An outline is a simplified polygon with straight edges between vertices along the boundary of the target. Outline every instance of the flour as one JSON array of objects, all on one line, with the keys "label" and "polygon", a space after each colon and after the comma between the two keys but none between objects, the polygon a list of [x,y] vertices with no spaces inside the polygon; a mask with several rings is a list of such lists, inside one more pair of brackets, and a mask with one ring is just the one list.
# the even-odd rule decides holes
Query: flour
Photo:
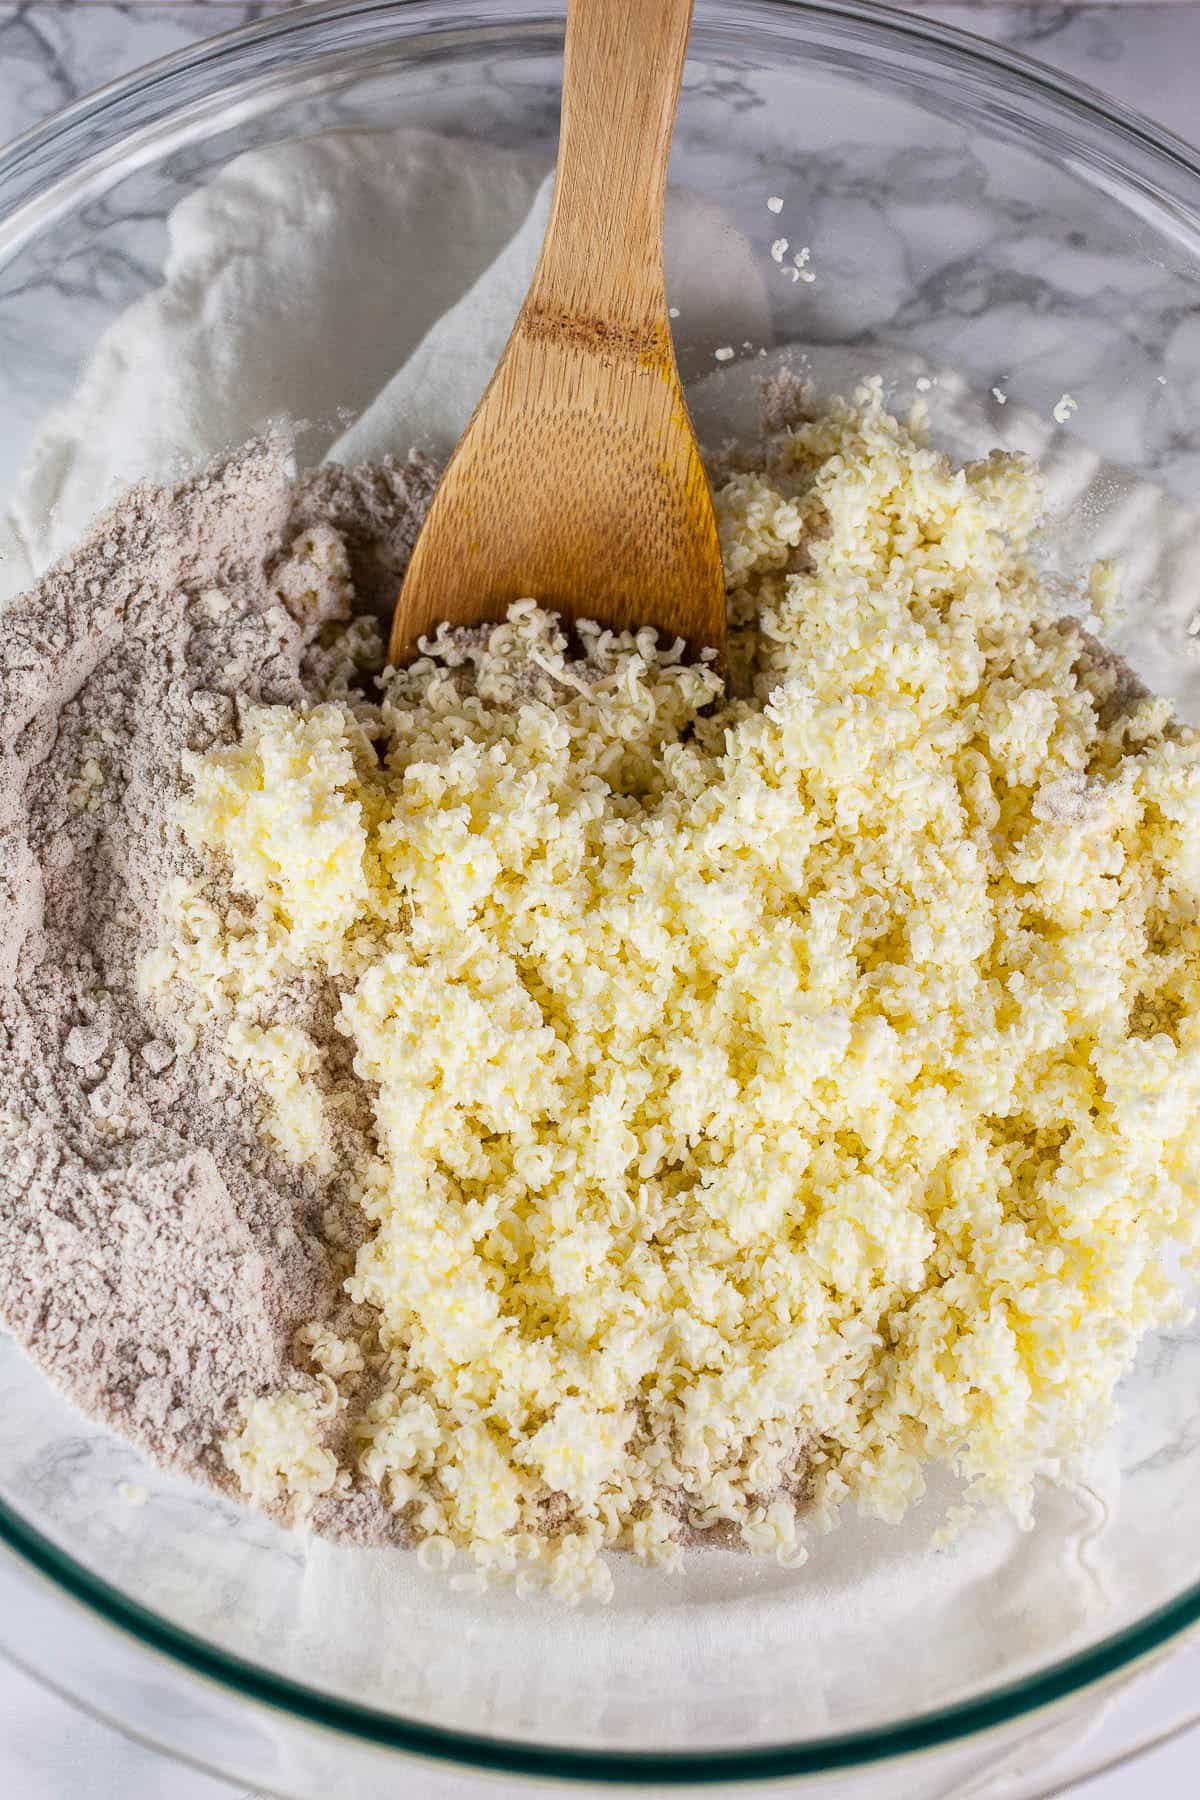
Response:
[{"label": "flour", "polygon": [[[0,1173],[0,1319],[72,1399],[173,1468],[224,1481],[212,1444],[237,1396],[295,1379],[291,1340],[299,1324],[339,1313],[341,1282],[363,1231],[340,1169],[297,1172],[264,1147],[249,1089],[204,1049],[184,1058],[137,996],[137,963],[155,941],[160,890],[192,864],[173,819],[181,791],[181,753],[233,740],[242,704],[333,693],[381,654],[376,621],[347,617],[351,591],[387,606],[433,485],[431,466],[418,459],[368,470],[332,469],[293,485],[284,447],[258,444],[176,489],[137,488],[101,517],[82,545],[6,611],[0,672],[0,1125],[6,1141]],[[342,1501],[341,1528],[372,1536],[382,1525],[369,1495]],[[310,1020],[329,999],[298,982],[287,1003]],[[347,1154],[359,1123],[345,1120]]]}]

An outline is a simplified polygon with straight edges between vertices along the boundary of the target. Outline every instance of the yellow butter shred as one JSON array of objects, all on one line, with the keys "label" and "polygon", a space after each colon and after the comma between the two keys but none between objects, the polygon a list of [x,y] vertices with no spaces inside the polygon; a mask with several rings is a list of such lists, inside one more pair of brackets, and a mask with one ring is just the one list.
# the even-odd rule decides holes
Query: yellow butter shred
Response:
[{"label": "yellow butter shred", "polygon": [[[240,745],[194,759],[186,829],[213,876],[170,891],[145,984],[194,1031],[209,1026],[262,1092],[265,1130],[297,1161],[327,1153],[322,1044],[272,1017],[272,993],[299,970],[330,981],[374,1132],[359,1191],[371,1228],[347,1288],[376,1318],[362,1357],[313,1331],[319,1367],[375,1371],[370,1387],[342,1399],[354,1474],[377,1485],[439,1566],[462,1552],[483,1572],[543,1577],[567,1599],[607,1591],[606,1547],[672,1565],[685,1531],[731,1526],[748,1548],[798,1561],[804,1516],[831,1516],[843,1500],[893,1520],[920,1496],[929,1464],[956,1468],[973,1494],[1028,1511],[1034,1483],[1095,1441],[1140,1338],[1180,1305],[1162,1253],[1195,1250],[1200,1040],[1200,751],[1195,738],[1053,608],[1030,552],[1041,503],[1036,469],[1010,456],[956,468],[887,414],[872,385],[770,447],[769,471],[735,475],[717,494],[739,698],[712,671],[641,635],[585,633],[583,659],[568,666],[554,620],[528,601],[471,647],[448,633],[372,707],[360,699],[249,712]],[[324,1416],[292,1393],[248,1400],[225,1455],[252,1497],[325,1493],[339,1474],[320,1437]]]},{"label": "yellow butter shred", "polygon": [[222,1444],[223,1460],[237,1478],[245,1495],[259,1504],[270,1504],[284,1497],[292,1500],[294,1517],[303,1518],[316,1498],[332,1493],[339,1484],[339,1469],[335,1456],[323,1445],[324,1424],[339,1408],[333,1381],[326,1381],[325,1393],[292,1391],[246,1399],[241,1405],[239,1425]]}]

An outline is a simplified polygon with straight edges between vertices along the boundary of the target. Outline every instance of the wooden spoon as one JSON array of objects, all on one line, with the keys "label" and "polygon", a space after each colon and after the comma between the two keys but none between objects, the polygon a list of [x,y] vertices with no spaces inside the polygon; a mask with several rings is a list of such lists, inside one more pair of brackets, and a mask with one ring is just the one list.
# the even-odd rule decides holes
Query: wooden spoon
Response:
[{"label": "wooden spoon", "polygon": [[460,626],[503,619],[512,601],[530,596],[570,621],[588,618],[619,629],[653,625],[667,642],[684,637],[692,648],[725,648],[725,591],[712,501],[678,378],[667,311],[662,246],[667,161],[692,9],[691,0],[569,0],[559,157],[548,227],[532,283],[500,363],[443,475],[414,551],[394,614],[389,657],[397,667],[415,655],[419,638],[444,621]]}]

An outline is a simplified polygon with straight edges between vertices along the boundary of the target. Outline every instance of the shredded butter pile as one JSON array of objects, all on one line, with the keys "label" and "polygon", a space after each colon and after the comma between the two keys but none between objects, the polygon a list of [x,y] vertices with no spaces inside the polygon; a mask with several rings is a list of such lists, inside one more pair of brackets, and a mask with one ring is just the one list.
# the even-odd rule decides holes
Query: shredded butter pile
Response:
[{"label": "shredded butter pile", "polygon": [[353,1459],[441,1563],[463,1550],[479,1572],[535,1572],[567,1597],[606,1591],[606,1546],[673,1564],[685,1533],[724,1524],[750,1548],[800,1559],[803,1514],[829,1517],[843,1499],[894,1520],[921,1494],[926,1464],[953,1465],[975,1493],[1027,1511],[1033,1482],[1094,1440],[1140,1336],[1177,1308],[1162,1251],[1198,1244],[1195,1176],[1200,1058],[1200,746],[1051,605],[1027,553],[1040,502],[1035,470],[1000,455],[958,471],[885,412],[873,385],[771,446],[769,475],[737,474],[717,494],[742,699],[650,636],[587,635],[583,660],[568,664],[553,620],[528,601],[483,642],[447,635],[374,706],[358,700],[250,712],[238,747],[194,760],[187,832],[216,873],[165,896],[163,944],[144,973],[164,1005],[211,1029],[260,1086],[266,1131],[295,1160],[328,1155],[330,1109],[350,1104],[319,1041],[272,1016],[279,983],[311,969],[335,983],[354,1074],[373,1106],[376,1152],[362,1171],[362,1202],[374,1226],[348,1287],[379,1316],[361,1343],[310,1333],[320,1383],[248,1401],[225,1455],[253,1497],[304,1501],[347,1478],[323,1436],[337,1415]]}]

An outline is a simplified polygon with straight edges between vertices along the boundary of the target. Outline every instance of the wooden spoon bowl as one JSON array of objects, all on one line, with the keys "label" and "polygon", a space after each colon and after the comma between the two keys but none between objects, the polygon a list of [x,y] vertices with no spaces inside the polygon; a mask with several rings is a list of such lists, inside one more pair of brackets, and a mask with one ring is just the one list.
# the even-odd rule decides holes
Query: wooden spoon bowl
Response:
[{"label": "wooden spoon bowl", "polygon": [[724,651],[725,584],[711,496],[678,377],[669,322],[663,267],[663,223],[667,164],[693,0],[569,0],[560,148],[548,228],[531,285],[500,363],[443,475],[411,559],[393,619],[389,659],[399,667],[443,620],[457,627],[502,619],[515,599],[533,598],[571,622],[585,618],[616,628],[656,627],[662,639]]}]

